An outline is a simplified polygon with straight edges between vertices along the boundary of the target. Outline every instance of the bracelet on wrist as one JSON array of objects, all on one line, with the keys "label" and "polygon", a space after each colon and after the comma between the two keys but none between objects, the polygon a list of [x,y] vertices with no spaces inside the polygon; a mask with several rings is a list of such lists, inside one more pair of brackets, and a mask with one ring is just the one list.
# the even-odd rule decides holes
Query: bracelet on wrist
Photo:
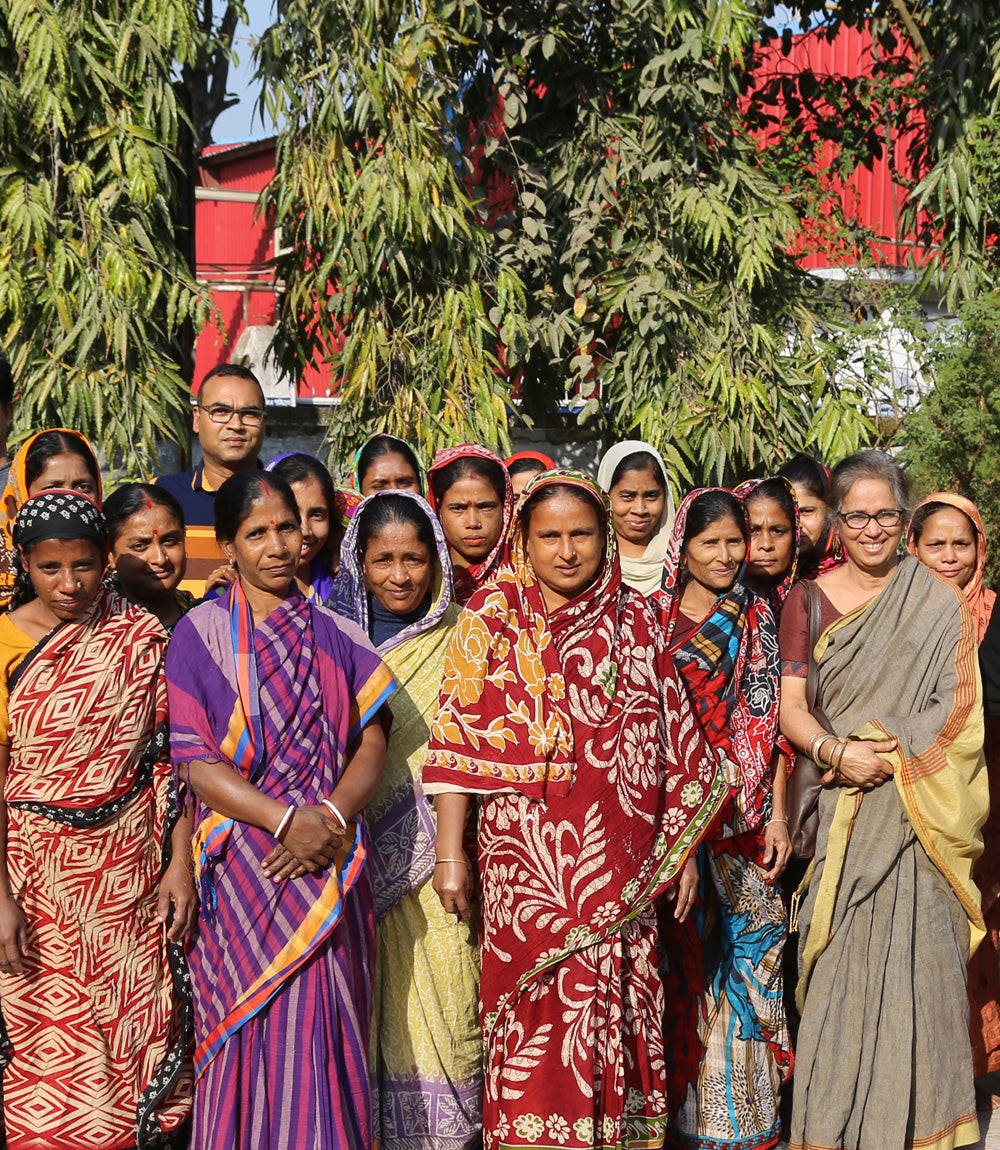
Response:
[{"label": "bracelet on wrist", "polygon": [[464,865],[468,868],[469,866],[468,860],[461,858],[462,859],[454,858],[445,858],[443,859],[437,859],[434,866],[439,865],[453,863],[460,863]]},{"label": "bracelet on wrist", "polygon": [[764,825],[770,825],[775,823],[779,823],[788,826],[789,824],[789,820],[785,818],[772,818]]},{"label": "bracelet on wrist", "polygon": [[344,816],[333,802],[327,798],[323,798],[320,803],[328,808],[340,822],[342,831],[346,831],[348,823]]},{"label": "bracelet on wrist", "polygon": [[280,842],[281,838],[291,821],[296,809],[295,805],[289,805],[286,809],[278,825],[273,834],[273,837]]}]

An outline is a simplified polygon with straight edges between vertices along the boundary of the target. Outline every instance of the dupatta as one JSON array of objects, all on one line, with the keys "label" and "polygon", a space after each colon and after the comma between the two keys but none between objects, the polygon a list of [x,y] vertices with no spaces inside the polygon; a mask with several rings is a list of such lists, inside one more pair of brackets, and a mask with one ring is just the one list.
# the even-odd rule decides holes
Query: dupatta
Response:
[{"label": "dupatta", "polygon": [[504,484],[501,532],[494,547],[484,560],[467,568],[454,570],[454,592],[456,601],[463,605],[467,603],[474,592],[490,580],[500,567],[504,554],[505,540],[510,529],[515,503],[510,477],[502,459],[493,452],[477,444],[465,444],[440,450],[435,455],[428,473],[428,499],[436,515],[439,511],[430,480],[432,474],[459,458],[470,457],[489,460],[500,468]]},{"label": "dupatta", "polygon": [[681,562],[687,518],[692,502],[705,491],[725,490],[711,487],[689,493],[678,510],[664,568],[664,589],[654,597],[673,657],[709,742],[724,755],[735,781],[732,835],[758,830],[771,817],[772,761],[778,737],[780,670],[777,627],[770,606],[747,586],[744,564],[731,588],[720,596],[698,628],[680,643],[673,642],[685,580]]},{"label": "dupatta", "polygon": [[450,553],[440,524],[427,502],[413,491],[379,491],[362,501],[344,539],[338,583],[338,611],[368,633],[368,598],[356,545],[364,507],[389,495],[411,499],[428,518],[434,533],[438,570],[432,588],[431,606],[424,618],[405,626],[377,649],[400,687],[393,700],[393,724],[388,746],[387,761],[379,787],[367,808],[371,829],[377,919],[381,919],[411,891],[428,879],[434,871],[436,824],[420,784],[420,769],[426,757],[430,721],[440,692],[445,655],[461,609],[453,601]]},{"label": "dupatta", "polygon": [[610,492],[612,476],[620,461],[629,455],[642,452],[652,457],[659,467],[666,485],[664,511],[642,556],[637,557],[619,556],[624,582],[646,595],[651,595],[660,588],[664,563],[676,513],[673,495],[669,482],[669,473],[661,454],[651,445],[642,441],[627,440],[615,445],[604,454],[598,467],[598,483],[605,492]]},{"label": "dupatta", "polygon": [[[984,587],[984,576],[987,558],[987,543],[983,521],[976,505],[964,496],[945,492],[936,492],[925,497],[913,511],[931,503],[940,503],[963,512],[973,524],[976,532],[976,567],[972,578],[962,591],[969,605],[976,626],[978,642],[982,643],[990,620],[997,596],[995,591]],[[906,545],[908,554],[916,556],[916,548],[911,521],[907,534]]]}]

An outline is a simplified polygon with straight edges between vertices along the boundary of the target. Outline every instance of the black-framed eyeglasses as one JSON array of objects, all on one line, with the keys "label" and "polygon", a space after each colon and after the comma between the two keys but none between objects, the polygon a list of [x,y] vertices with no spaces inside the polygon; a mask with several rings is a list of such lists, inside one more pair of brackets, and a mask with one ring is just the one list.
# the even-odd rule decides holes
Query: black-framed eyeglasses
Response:
[{"label": "black-framed eyeglasses", "polygon": [[845,513],[840,513],[838,517],[849,527],[855,530],[862,530],[867,527],[871,520],[875,520],[878,525],[885,528],[898,526],[902,522],[905,512],[898,508],[887,508],[871,514],[858,510]]},{"label": "black-framed eyeglasses", "polygon": [[221,404],[204,405],[198,404],[199,408],[204,411],[212,422],[221,425],[227,424],[235,414],[246,427],[257,427],[261,425],[266,413],[262,408],[254,407],[233,408],[232,406]]}]

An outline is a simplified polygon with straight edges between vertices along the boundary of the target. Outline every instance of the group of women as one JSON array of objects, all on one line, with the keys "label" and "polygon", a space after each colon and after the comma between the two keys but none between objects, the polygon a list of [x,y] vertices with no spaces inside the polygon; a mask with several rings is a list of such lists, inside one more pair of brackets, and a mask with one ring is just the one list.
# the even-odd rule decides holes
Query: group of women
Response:
[{"label": "group of women", "polygon": [[103,501],[98,460],[81,435],[55,428],[27,440],[11,468],[0,582],[0,962],[6,1139],[14,1150],[153,1147],[422,1150],[477,1147],[766,1148],[780,1139],[779,1098],[794,1069],[782,967],[789,922],[781,881],[792,856],[792,774],[796,756],[812,759],[819,805],[815,852],[794,899],[801,945],[791,1142],[796,1148],[954,1147],[978,1140],[973,1075],[1000,1069],[996,878],[981,851],[988,796],[976,651],[993,608],[982,523],[968,500],[936,493],[911,512],[906,475],[887,455],[861,452],[828,471],[803,454],[767,478],[689,493],[675,509],[664,458],[649,444],[629,440],[606,453],[595,479],[529,451],[505,461],[476,444],[440,450],[426,472],[403,440],[378,435],[358,452],[348,493],[316,459],[295,452],[228,479],[214,496],[221,563],[200,603],[178,591],[185,565],[182,508],[157,485],[123,484]]}]

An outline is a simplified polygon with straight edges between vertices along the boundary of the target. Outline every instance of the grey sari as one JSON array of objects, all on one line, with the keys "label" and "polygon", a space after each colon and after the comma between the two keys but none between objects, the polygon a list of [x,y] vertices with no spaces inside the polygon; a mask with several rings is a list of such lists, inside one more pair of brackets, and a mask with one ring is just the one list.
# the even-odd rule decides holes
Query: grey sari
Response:
[{"label": "grey sari", "polygon": [[801,1022],[797,1052],[790,1148],[863,1150],[946,1150],[978,1141],[967,1018],[965,967],[971,948],[982,935],[982,918],[970,871],[983,846],[980,831],[988,806],[975,629],[964,598],[909,557],[878,596],[829,627],[816,647],[822,706],[837,733],[898,740],[899,749],[885,757],[894,763],[895,778],[871,791],[836,786],[822,793],[817,850],[800,916]]}]

